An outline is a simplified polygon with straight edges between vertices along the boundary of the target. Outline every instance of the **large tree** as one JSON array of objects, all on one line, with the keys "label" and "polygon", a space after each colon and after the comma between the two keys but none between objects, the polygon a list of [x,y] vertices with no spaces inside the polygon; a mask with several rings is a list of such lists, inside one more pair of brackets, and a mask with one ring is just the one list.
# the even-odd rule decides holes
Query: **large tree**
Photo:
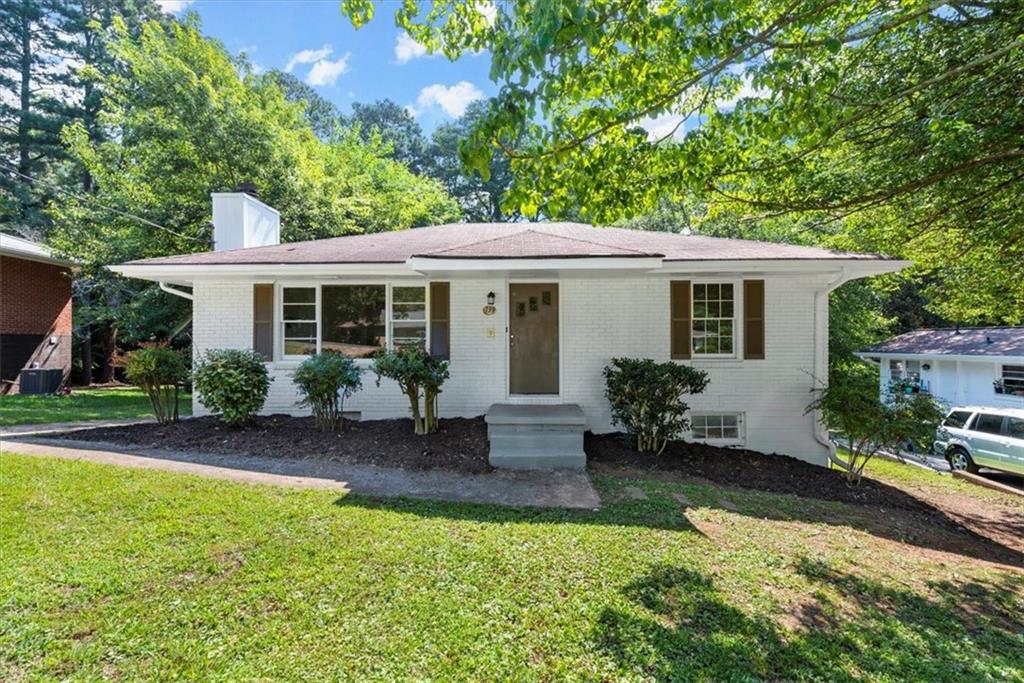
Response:
[{"label": "large tree", "polygon": [[280,88],[287,100],[304,104],[304,117],[318,137],[324,140],[329,140],[342,124],[342,117],[335,104],[318,94],[316,90],[292,74],[273,69],[260,76],[262,80],[271,82]]},{"label": "large tree", "polygon": [[88,309],[93,319],[113,328],[105,346],[107,368],[116,333],[129,343],[166,333],[179,316],[166,315],[162,324],[153,315],[156,300],[175,306],[146,285],[111,277],[103,266],[134,258],[207,250],[211,244],[209,192],[231,190],[243,182],[255,183],[263,200],[281,210],[283,240],[290,241],[361,232],[392,230],[457,219],[459,208],[437,182],[414,175],[401,164],[384,156],[383,146],[365,144],[355,131],[339,130],[328,143],[317,138],[305,117],[305,104],[288,101],[273,81],[239,73],[238,65],[218,43],[204,38],[195,25],[147,23],[136,37],[116,18],[106,47],[121,67],[96,79],[105,96],[101,122],[105,133],[99,140],[80,122],[64,127],[63,138],[71,157],[95,180],[94,194],[65,197],[49,207],[55,223],[51,241],[65,253],[80,259],[93,296]]},{"label": "large tree", "polygon": [[415,173],[423,174],[429,164],[427,145],[427,141],[419,124],[405,108],[387,98],[370,103],[353,102],[352,114],[343,118],[347,126],[358,128],[364,140],[370,141],[375,135],[390,146],[390,157],[406,165]]},{"label": "large tree", "polygon": [[508,159],[501,152],[492,156],[488,163],[488,172],[485,177],[466,166],[460,154],[460,145],[471,134],[479,119],[488,109],[485,101],[471,103],[463,116],[452,122],[440,125],[432,135],[426,172],[443,183],[449,193],[458,200],[468,221],[487,222],[517,220],[521,215],[517,207],[505,205],[503,201],[512,183],[512,174]]},{"label": "large tree", "polygon": [[91,193],[91,177],[69,159],[60,137],[63,126],[79,121],[96,141],[104,136],[99,121],[103,95],[97,84],[97,75],[114,71],[117,67],[106,47],[103,27],[109,27],[115,15],[121,18],[130,31],[137,32],[143,21],[158,18],[169,21],[151,0],[0,0],[0,111],[0,161],[5,166],[0,174],[3,202],[0,210],[5,228],[33,238],[44,238],[50,226],[44,208],[63,189]]},{"label": "large tree", "polygon": [[[721,0],[714,2],[666,0],[524,0],[496,5],[486,0],[448,0],[429,4],[403,3],[396,12],[397,23],[428,49],[454,57],[484,48],[492,55],[492,75],[502,89],[461,149],[465,160],[485,176],[490,157],[510,139],[517,143],[506,150],[517,176],[510,201],[529,212],[541,207],[580,206],[592,220],[607,221],[639,213],[691,191],[762,216],[796,211],[823,230],[840,226],[838,246],[880,250],[914,259],[938,287],[931,305],[948,317],[967,320],[995,319],[1018,323],[1024,316],[1024,229],[1024,145],[1024,111],[1018,98],[1024,89],[1024,5],[1017,0],[972,0],[947,4],[920,0]],[[371,0],[344,0],[343,7],[358,25],[373,16]]]}]

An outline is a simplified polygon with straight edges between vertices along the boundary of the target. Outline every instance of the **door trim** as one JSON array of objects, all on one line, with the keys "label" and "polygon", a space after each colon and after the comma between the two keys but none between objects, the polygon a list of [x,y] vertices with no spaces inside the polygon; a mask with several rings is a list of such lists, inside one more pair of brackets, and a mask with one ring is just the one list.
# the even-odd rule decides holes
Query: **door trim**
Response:
[{"label": "door trim", "polygon": [[[560,403],[564,394],[564,315],[563,282],[561,278],[506,278],[504,286],[505,331],[504,338],[505,370],[505,399],[513,403],[537,404],[554,403]],[[558,389],[556,394],[511,394],[511,355],[509,342],[511,319],[511,300],[510,287],[514,284],[555,284],[558,289]]]}]

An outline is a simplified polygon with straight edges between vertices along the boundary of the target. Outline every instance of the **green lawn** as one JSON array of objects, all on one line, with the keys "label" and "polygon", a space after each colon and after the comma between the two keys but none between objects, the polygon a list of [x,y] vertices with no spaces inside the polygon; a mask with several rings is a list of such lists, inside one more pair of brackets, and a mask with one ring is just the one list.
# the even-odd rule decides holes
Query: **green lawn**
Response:
[{"label": "green lawn", "polygon": [[903,486],[920,490],[935,490],[944,493],[967,495],[975,498],[1001,502],[1007,505],[1024,508],[1024,498],[1011,497],[1001,492],[983,487],[954,477],[948,473],[939,473],[917,466],[874,457],[868,464],[865,470],[865,476],[880,478]]},{"label": "green lawn", "polygon": [[[0,426],[79,421],[83,420],[145,417],[153,415],[148,397],[140,390],[132,387],[118,388],[75,389],[69,396],[51,395],[12,395],[0,396]],[[191,414],[190,396],[183,393],[180,398],[179,412],[183,415]]]},{"label": "green lawn", "polygon": [[[1024,669],[1024,574],[989,561],[992,549],[926,529],[909,532],[896,513],[776,495],[728,491],[708,485],[623,480],[602,476],[595,483],[609,504],[599,513],[515,510],[485,506],[343,497],[334,492],[269,487],[4,453],[0,458],[0,680],[120,678],[202,680],[727,680],[1021,680]],[[642,488],[650,498],[636,501],[623,494],[626,484]]]}]

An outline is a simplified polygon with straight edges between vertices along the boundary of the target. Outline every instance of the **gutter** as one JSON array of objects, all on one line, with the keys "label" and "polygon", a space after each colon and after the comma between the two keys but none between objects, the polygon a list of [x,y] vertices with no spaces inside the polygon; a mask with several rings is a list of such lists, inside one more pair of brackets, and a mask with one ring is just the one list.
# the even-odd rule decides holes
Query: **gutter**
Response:
[{"label": "gutter", "polygon": [[[854,279],[847,277],[847,269],[844,265],[836,277],[826,283],[822,288],[815,291],[814,300],[814,325],[816,340],[814,347],[814,361],[813,366],[815,375],[812,379],[819,382],[823,376],[827,384],[827,359],[828,330],[827,326],[828,314],[828,294],[849,279]],[[838,464],[843,464],[836,456],[836,446],[828,437],[827,429],[822,422],[821,410],[812,410],[814,425],[813,431],[815,439],[827,449],[829,461]]]},{"label": "gutter", "polygon": [[185,291],[173,288],[163,281],[159,281],[158,284],[160,290],[191,301],[194,299],[193,294]]}]

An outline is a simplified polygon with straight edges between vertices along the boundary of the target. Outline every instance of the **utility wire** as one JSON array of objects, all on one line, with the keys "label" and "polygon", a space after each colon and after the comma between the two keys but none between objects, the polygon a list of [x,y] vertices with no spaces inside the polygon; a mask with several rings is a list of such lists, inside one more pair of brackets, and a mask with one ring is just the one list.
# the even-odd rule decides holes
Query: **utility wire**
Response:
[{"label": "utility wire", "polygon": [[16,169],[0,162],[0,168],[23,178],[31,182],[40,184],[81,201],[91,204],[98,208],[167,232],[182,239],[198,242],[208,243],[206,239],[186,235],[142,217],[101,204],[92,198],[75,193],[52,183],[26,175]]}]

